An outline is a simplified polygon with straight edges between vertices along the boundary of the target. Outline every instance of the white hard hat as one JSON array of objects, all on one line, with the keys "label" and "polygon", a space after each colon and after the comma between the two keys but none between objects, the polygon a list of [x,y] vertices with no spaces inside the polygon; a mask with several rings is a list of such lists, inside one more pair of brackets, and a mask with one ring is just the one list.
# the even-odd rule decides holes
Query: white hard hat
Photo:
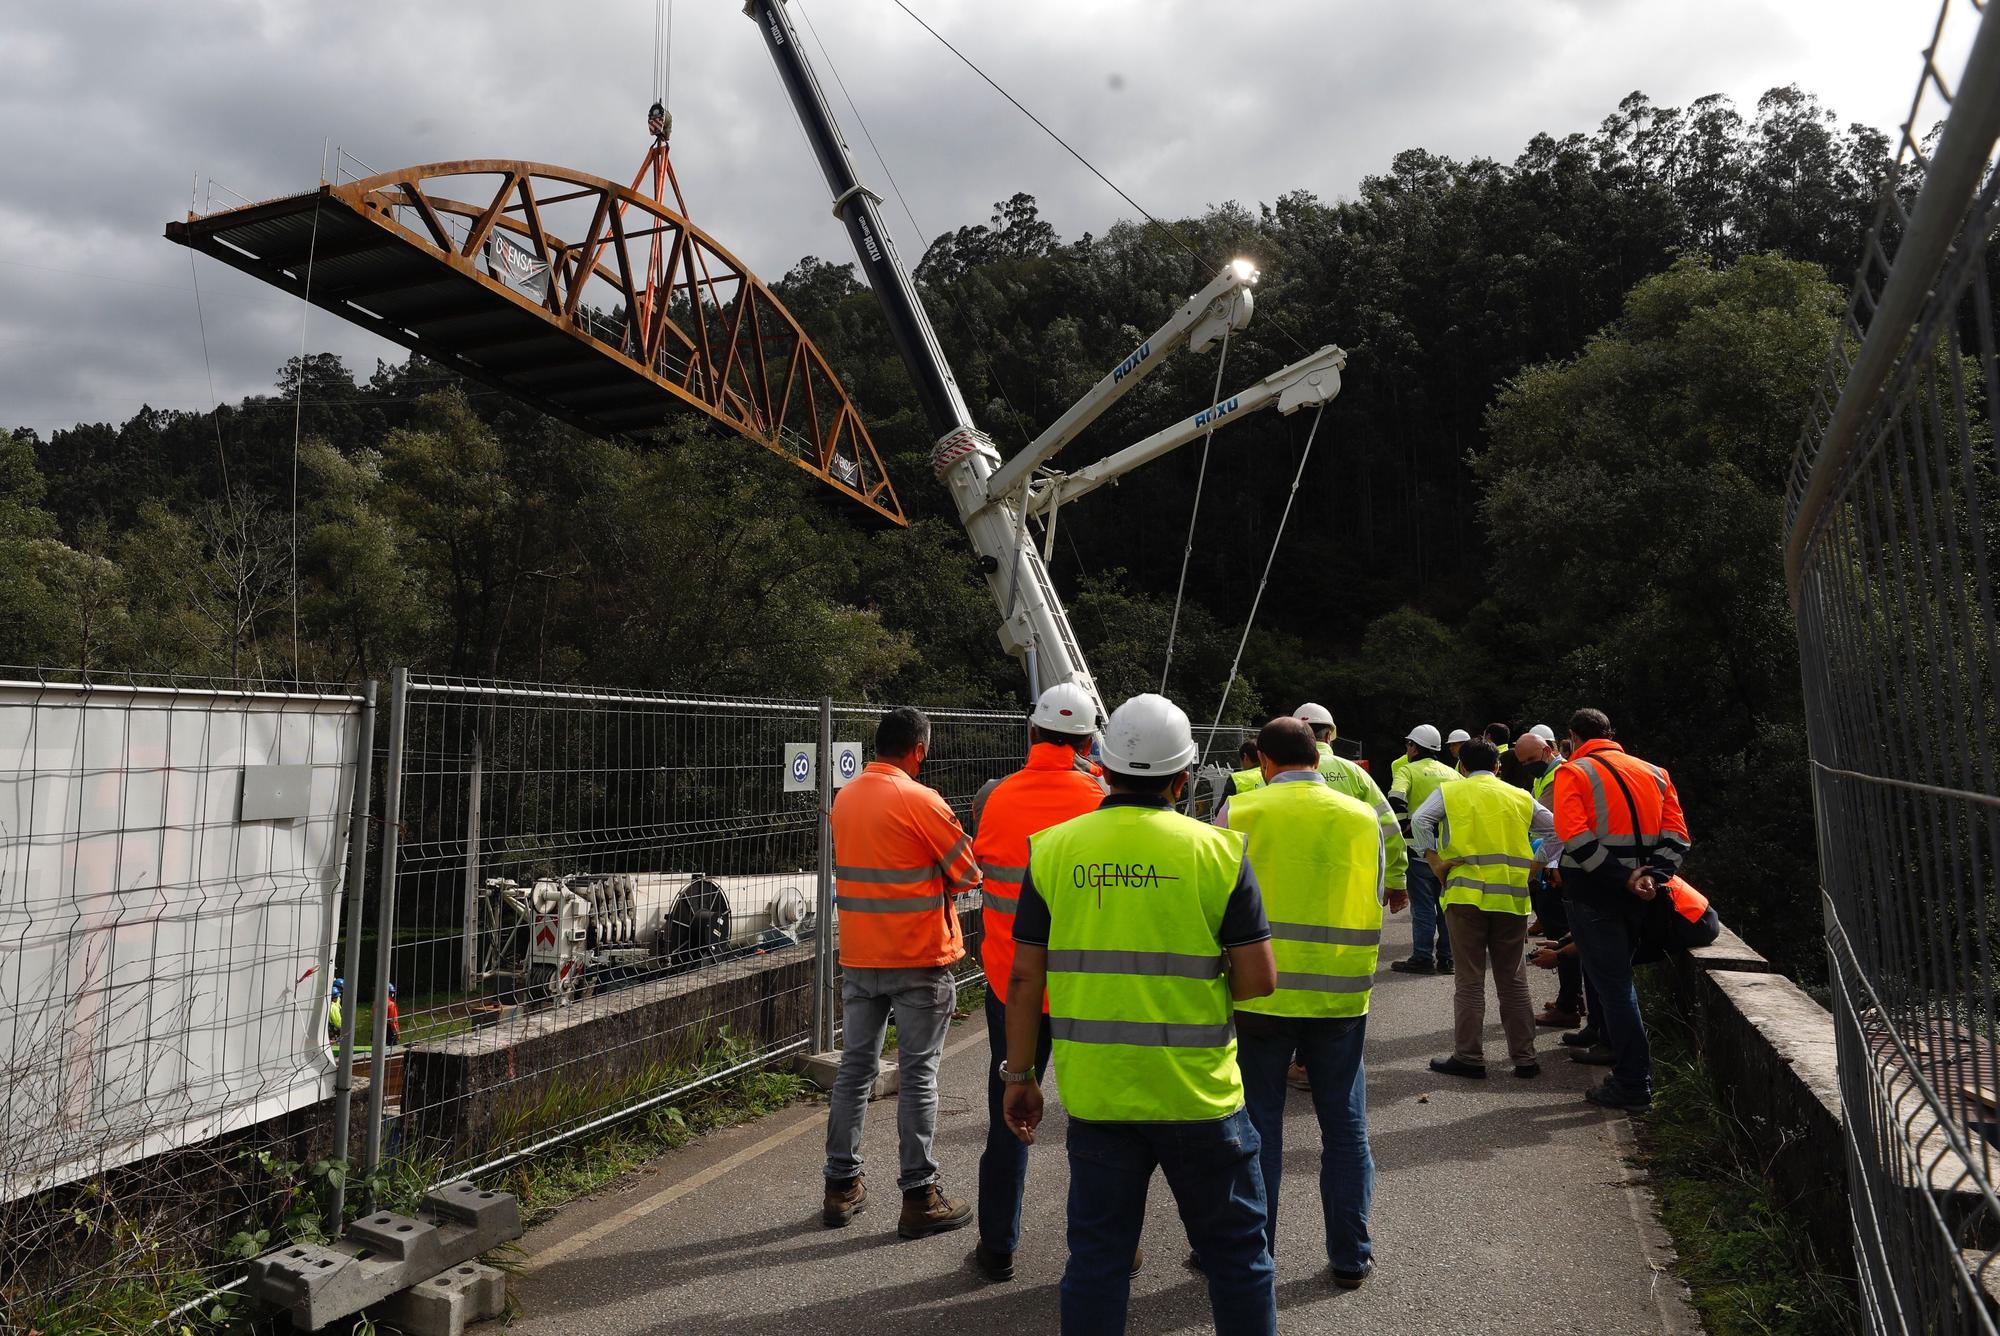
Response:
[{"label": "white hard hat", "polygon": [[1454,729],[1445,740],[1447,745],[1469,742],[1472,736],[1464,729]]},{"label": "white hard hat", "polygon": [[1044,731],[1076,736],[1087,735],[1096,731],[1095,705],[1089,693],[1079,684],[1073,681],[1058,682],[1045,690],[1037,701],[1030,716],[1031,723]]},{"label": "white hard hat", "polygon": [[1163,696],[1151,692],[1133,696],[1114,710],[1105,726],[1101,744],[1101,760],[1107,769],[1124,774],[1144,776],[1174,775],[1186,769],[1198,755],[1188,717],[1181,708]]},{"label": "white hard hat", "polygon": [[1441,746],[1439,730],[1432,724],[1419,724],[1411,730],[1405,739],[1424,749],[1434,751],[1439,750]]},{"label": "white hard hat", "polygon": [[1333,727],[1335,722],[1329,710],[1316,702],[1308,702],[1298,707],[1293,717],[1315,726]]},{"label": "white hard hat", "polygon": [[1531,727],[1530,733],[1551,745],[1555,743],[1556,737],[1551,727],[1545,724],[1538,724]]}]

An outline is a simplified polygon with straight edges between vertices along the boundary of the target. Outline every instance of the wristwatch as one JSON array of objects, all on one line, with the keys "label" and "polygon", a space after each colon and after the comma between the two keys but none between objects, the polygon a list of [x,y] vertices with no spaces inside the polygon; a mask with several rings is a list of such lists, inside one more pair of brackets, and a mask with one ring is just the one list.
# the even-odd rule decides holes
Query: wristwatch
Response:
[{"label": "wristwatch", "polygon": [[1006,1084],[1024,1084],[1036,1081],[1036,1075],[1032,1070],[1018,1073],[1010,1071],[1004,1059],[997,1066],[997,1073],[1002,1082]]}]

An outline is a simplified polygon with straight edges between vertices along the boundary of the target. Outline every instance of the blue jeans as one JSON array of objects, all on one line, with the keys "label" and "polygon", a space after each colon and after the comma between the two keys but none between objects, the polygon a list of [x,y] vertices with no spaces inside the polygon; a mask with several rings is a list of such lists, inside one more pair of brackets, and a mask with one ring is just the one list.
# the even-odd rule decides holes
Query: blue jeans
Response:
[{"label": "blue jeans", "polygon": [[1407,889],[1409,893],[1413,932],[1412,958],[1424,960],[1451,960],[1452,952],[1445,916],[1440,905],[1442,888],[1431,868],[1421,855],[1413,854],[1409,860]]},{"label": "blue jeans", "polygon": [[1067,1336],[1112,1336],[1125,1331],[1132,1261],[1140,1240],[1149,1185],[1155,1167],[1163,1169],[1190,1243],[1203,1261],[1218,1336],[1276,1336],[1274,1270],[1265,1236],[1267,1213],[1257,1133],[1245,1109],[1218,1120],[1183,1123],[1098,1123],[1071,1118],[1067,1144],[1071,1175],[1068,1203],[1068,1262],[1061,1285],[1061,1331]]},{"label": "blue jeans", "polygon": [[1353,1273],[1366,1270],[1373,1256],[1368,1224],[1375,1172],[1367,1132],[1363,1052],[1366,1017],[1308,1019],[1252,1017],[1238,1012],[1238,1058],[1246,1089],[1246,1108],[1262,1142],[1261,1164],[1269,1210],[1266,1238],[1273,1253],[1283,1163],[1287,1070],[1295,1051],[1307,1071],[1322,1140],[1319,1184],[1329,1259],[1334,1270]]},{"label": "blue jeans", "polygon": [[[1006,1009],[989,989],[985,1002],[990,1058],[987,1070],[988,1133],[978,1170],[978,1227],[982,1243],[993,1253],[1011,1254],[1018,1246],[1029,1149],[1005,1125],[1002,1112],[1004,1086],[996,1070],[1007,1054]],[[1049,1020],[1042,1016],[1033,1065],[1039,1077],[1047,1072],[1053,1043]]]},{"label": "blue jeans", "polygon": [[861,1141],[869,1095],[879,1069],[881,1051],[892,1010],[898,1029],[898,1069],[899,1188],[906,1193],[939,1180],[933,1149],[938,1109],[937,1072],[956,997],[956,984],[950,967],[886,969],[847,967],[843,969],[843,1053],[830,1096],[825,1178],[842,1181],[862,1174]]},{"label": "blue jeans", "polygon": [[1592,991],[1592,1024],[1599,1029],[1614,1058],[1609,1081],[1620,1093],[1639,1098],[1651,1098],[1650,1048],[1634,984],[1632,962],[1636,942],[1631,914],[1619,906],[1602,904],[1588,898],[1570,898],[1568,905],[1571,932]]}]

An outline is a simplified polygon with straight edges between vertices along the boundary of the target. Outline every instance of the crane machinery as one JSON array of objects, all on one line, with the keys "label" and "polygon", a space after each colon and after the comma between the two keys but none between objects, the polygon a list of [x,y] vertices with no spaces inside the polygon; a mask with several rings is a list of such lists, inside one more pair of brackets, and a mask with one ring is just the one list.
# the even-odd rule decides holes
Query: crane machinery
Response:
[{"label": "crane machinery", "polygon": [[782,0],[746,0],[745,11],[757,24],[831,193],[833,214],[842,222],[937,438],[930,457],[933,470],[949,491],[1001,616],[1001,646],[1024,664],[1031,700],[1045,684],[1074,679],[1104,706],[1049,572],[1046,553],[1029,540],[1029,517],[1044,519],[1044,545],[1053,541],[1059,507],[1214,429],[1267,406],[1286,414],[1331,401],[1339,392],[1346,353],[1330,344],[1123,450],[1067,475],[1049,463],[1108,408],[1182,347],[1198,353],[1249,323],[1258,271],[1249,259],[1234,259],[1025,448],[1004,463],[993,440],[975,424],[914,285],[889,236],[877,195],[865,186]]}]

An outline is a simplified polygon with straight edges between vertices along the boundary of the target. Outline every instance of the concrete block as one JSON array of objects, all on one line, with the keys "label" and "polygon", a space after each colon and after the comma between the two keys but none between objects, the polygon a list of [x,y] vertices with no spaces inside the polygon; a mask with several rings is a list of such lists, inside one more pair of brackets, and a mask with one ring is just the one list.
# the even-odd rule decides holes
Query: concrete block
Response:
[{"label": "concrete block", "polygon": [[482,1189],[468,1181],[448,1185],[428,1193],[423,1200],[422,1209],[438,1220],[450,1221],[492,1234],[501,1239],[518,1238],[522,1231],[518,1203],[512,1194]]},{"label": "concrete block", "polygon": [[327,1245],[293,1244],[268,1252],[248,1265],[247,1290],[254,1298],[290,1313],[295,1328],[312,1332],[387,1296],[407,1283],[404,1265],[396,1259],[363,1254],[361,1249],[343,1242]]},{"label": "concrete block", "polygon": [[390,1212],[381,1212],[360,1218],[350,1225],[346,1237],[377,1256],[407,1264],[413,1264],[413,1269],[437,1269],[443,1266],[437,1226]]},{"label": "concrete block", "polygon": [[506,1306],[506,1275],[497,1269],[474,1262],[454,1267],[371,1308],[369,1317],[410,1336],[462,1336],[468,1324],[503,1317]]},{"label": "concrete block", "polygon": [[469,1185],[454,1185],[427,1196],[423,1209],[428,1219],[413,1219],[390,1212],[374,1212],[354,1224],[342,1238],[328,1245],[294,1244],[272,1250],[249,1264],[248,1291],[254,1298],[289,1312],[295,1328],[312,1332],[451,1273],[470,1263],[481,1254],[522,1234],[518,1205],[509,1193],[484,1193]]},{"label": "concrete block", "polygon": [[[842,1056],[838,1050],[824,1053],[797,1055],[792,1062],[796,1071],[823,1091],[831,1091]],[[868,1094],[871,1100],[878,1100],[897,1094],[900,1087],[898,1064],[892,1059],[884,1058],[881,1062],[876,1079]]]}]

